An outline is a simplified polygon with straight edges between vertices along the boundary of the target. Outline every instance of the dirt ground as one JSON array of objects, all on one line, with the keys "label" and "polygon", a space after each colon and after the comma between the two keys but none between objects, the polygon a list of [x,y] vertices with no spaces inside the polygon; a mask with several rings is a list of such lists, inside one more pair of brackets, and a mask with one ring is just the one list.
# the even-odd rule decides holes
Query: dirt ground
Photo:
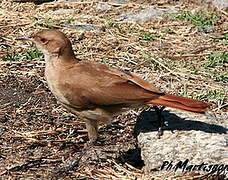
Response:
[{"label": "dirt ground", "polygon": [[[50,179],[68,178],[89,179],[144,179],[143,164],[140,158],[140,151],[137,147],[137,142],[134,136],[134,126],[138,115],[143,109],[135,109],[118,116],[111,125],[102,126],[99,131],[101,137],[99,143],[92,147],[87,147],[87,134],[84,123],[65,110],[58,104],[48,88],[44,76],[44,69],[45,63],[43,57],[27,42],[20,42],[13,40],[17,37],[28,35],[40,29],[47,28],[56,28],[66,33],[71,40],[76,54],[80,59],[96,61],[127,70],[137,74],[153,83],[159,88],[167,92],[200,99],[211,103],[211,109],[216,115],[227,111],[227,89],[228,85],[227,62],[227,13],[222,10],[216,9],[199,1],[190,0],[182,2],[182,1],[157,0],[153,2],[146,1],[142,3],[137,1],[124,5],[115,5],[110,11],[95,9],[99,1],[69,2],[54,2],[37,5],[30,3],[18,3],[7,1],[0,2],[0,148],[0,176],[4,179],[27,179],[31,178]],[[174,7],[179,10],[184,10],[195,13],[207,10],[216,14],[216,19],[210,32],[202,32],[202,28],[195,25],[193,21],[179,18],[157,18],[151,22],[133,23],[119,23],[114,18],[126,11],[134,12],[150,6],[157,7]],[[95,31],[87,31],[78,29],[66,28],[64,24],[71,24],[75,25],[88,24],[101,27]],[[73,9],[74,13],[53,13],[59,9]],[[212,57],[217,54],[226,56],[219,56],[220,61]]]}]

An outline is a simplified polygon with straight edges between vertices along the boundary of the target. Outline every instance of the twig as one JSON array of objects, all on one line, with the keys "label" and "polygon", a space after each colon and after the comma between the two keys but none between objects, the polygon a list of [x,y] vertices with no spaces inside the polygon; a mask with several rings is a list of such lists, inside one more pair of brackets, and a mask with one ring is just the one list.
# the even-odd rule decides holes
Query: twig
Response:
[{"label": "twig", "polygon": [[228,103],[226,104],[225,104],[221,106],[214,109],[212,110],[215,111],[220,110],[224,108],[227,108],[228,107]]},{"label": "twig", "polygon": [[27,162],[21,165],[18,165],[10,168],[6,170],[2,173],[0,174],[1,176],[11,173],[11,172],[22,171],[28,170],[28,169],[36,167],[37,168],[41,166],[43,164],[49,164],[62,162],[62,160],[58,160],[52,161],[45,160],[41,158],[41,159],[28,160]]},{"label": "twig", "polygon": [[77,159],[70,163],[72,164],[69,165],[61,168],[56,171],[53,172],[54,174],[67,173],[70,171],[74,170],[75,168],[79,166],[79,163],[81,159],[86,152],[85,148],[83,151],[82,149],[82,151]]},{"label": "twig", "polygon": [[161,66],[168,71],[174,75],[176,75],[176,73],[175,73],[170,69],[162,63],[155,58],[149,58]]}]

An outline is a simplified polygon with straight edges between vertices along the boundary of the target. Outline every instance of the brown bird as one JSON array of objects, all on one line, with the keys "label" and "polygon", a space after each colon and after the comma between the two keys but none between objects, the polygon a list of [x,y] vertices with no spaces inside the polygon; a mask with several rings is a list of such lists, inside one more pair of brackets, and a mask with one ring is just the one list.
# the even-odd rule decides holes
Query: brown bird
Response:
[{"label": "brown bird", "polygon": [[98,125],[102,123],[110,123],[115,115],[124,111],[130,108],[138,107],[149,104],[166,106],[179,109],[197,113],[205,113],[205,112],[209,106],[207,103],[201,101],[179,96],[164,93],[157,89],[154,85],[131,73],[109,67],[103,64],[87,61],[80,61],[75,57],[70,40],[61,32],[56,30],[42,30],[26,38],[31,39],[44,54],[46,63],[45,71],[45,75],[49,88],[59,102],[67,109],[74,114],[84,118],[90,142],[96,141],[98,136]]}]

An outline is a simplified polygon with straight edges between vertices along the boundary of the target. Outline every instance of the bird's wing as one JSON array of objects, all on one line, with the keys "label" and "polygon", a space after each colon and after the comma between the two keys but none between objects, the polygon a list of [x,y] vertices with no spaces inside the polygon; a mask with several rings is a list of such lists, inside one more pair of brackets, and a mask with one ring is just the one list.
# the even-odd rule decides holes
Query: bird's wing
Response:
[{"label": "bird's wing", "polygon": [[159,96],[163,93],[153,86],[153,85],[139,77],[129,73],[109,67],[103,64],[94,63],[90,62],[80,62],[71,68],[67,70],[66,76],[62,78],[62,90],[67,98],[72,104],[84,106],[97,105],[135,104],[139,103],[139,104]]}]

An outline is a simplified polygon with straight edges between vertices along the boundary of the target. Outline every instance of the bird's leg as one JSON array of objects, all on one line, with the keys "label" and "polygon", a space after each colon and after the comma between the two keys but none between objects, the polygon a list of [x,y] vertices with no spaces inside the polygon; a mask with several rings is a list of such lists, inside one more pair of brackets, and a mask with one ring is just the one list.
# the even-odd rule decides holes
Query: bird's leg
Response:
[{"label": "bird's leg", "polygon": [[163,134],[163,127],[166,126],[167,126],[167,124],[164,119],[164,115],[163,117],[162,112],[164,110],[165,106],[163,106],[160,108],[157,106],[153,106],[154,109],[157,114],[159,125],[158,132],[157,136],[158,134],[158,138],[160,138]]},{"label": "bird's leg", "polygon": [[96,120],[92,120],[88,119],[86,121],[86,127],[88,132],[89,142],[91,144],[95,143],[98,137],[98,122]]}]

